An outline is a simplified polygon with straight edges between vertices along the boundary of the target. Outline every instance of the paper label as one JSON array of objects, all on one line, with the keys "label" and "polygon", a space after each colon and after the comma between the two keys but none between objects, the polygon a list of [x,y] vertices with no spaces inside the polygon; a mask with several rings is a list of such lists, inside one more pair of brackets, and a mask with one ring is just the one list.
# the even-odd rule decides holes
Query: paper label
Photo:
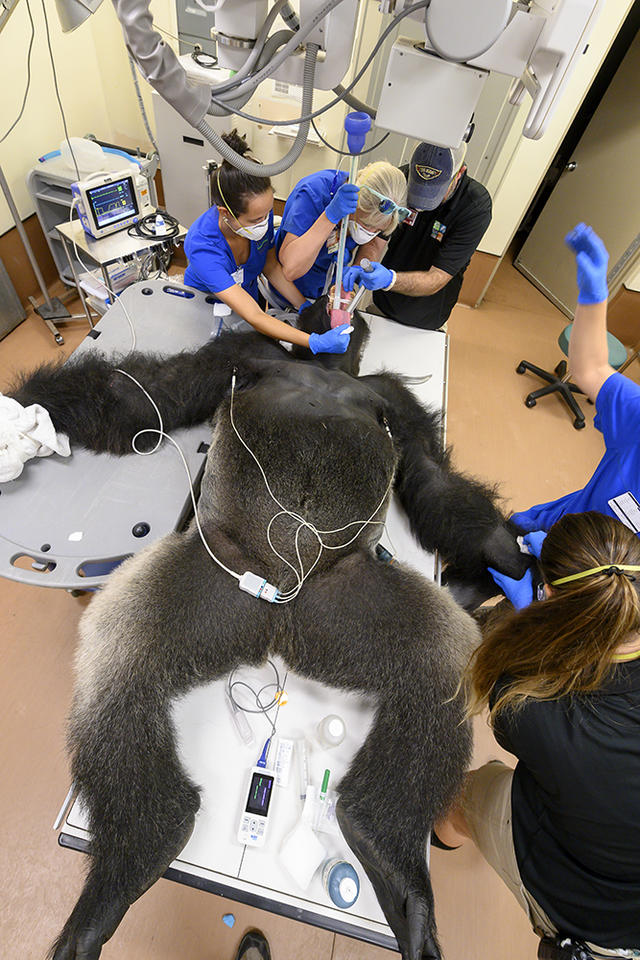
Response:
[{"label": "paper label", "polygon": [[239,267],[236,271],[231,274],[231,276],[235,283],[242,285],[244,278],[244,271],[243,267]]}]

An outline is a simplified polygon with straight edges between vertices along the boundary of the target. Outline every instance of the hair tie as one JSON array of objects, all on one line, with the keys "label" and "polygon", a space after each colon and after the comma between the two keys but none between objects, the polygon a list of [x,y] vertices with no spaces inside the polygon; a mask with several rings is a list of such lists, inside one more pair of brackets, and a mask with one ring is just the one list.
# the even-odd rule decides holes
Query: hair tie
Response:
[{"label": "hair tie", "polygon": [[636,577],[627,572],[621,567],[617,565],[612,565],[604,571],[602,571],[610,575],[625,576],[631,581],[635,581]]},{"label": "hair tie", "polygon": [[589,569],[572,575],[557,579],[551,582],[549,586],[555,586],[592,575],[605,572],[609,575],[624,575],[631,581],[635,581],[636,577],[627,572],[630,571],[640,571],[640,565],[616,564],[606,564]]}]

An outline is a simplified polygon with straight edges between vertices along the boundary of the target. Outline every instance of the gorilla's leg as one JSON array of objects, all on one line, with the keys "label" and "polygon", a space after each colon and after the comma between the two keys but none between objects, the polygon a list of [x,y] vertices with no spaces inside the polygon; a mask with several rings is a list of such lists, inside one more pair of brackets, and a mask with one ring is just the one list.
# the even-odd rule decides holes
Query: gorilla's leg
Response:
[{"label": "gorilla's leg", "polygon": [[396,491],[409,519],[413,533],[427,551],[437,550],[447,563],[455,566],[459,581],[464,576],[466,584],[476,586],[480,593],[490,588],[487,566],[491,565],[507,575],[520,580],[528,565],[527,558],[520,552],[514,532],[496,506],[497,494],[491,487],[454,470],[450,462],[450,453],[442,446],[439,416],[421,405],[399,377],[388,373],[360,378],[387,401],[386,415],[400,456],[396,477]]},{"label": "gorilla's leg", "polygon": [[[82,639],[77,656],[77,682],[69,733],[73,779],[90,816],[92,863],[81,895],[52,952],[56,960],[96,960],[130,905],[160,877],[185,844],[192,830],[200,793],[183,770],[177,755],[171,713],[172,701],[197,684],[219,677],[240,663],[261,663],[273,635],[275,609],[239,591],[234,580],[215,566],[196,537],[189,533],[167,537],[115,570],[105,590],[95,596],[81,624]],[[207,536],[214,552],[232,564],[241,563],[230,544],[208,529]]]},{"label": "gorilla's leg", "polygon": [[[194,352],[185,352],[166,357],[137,353],[107,358],[98,354],[69,359],[65,364],[46,364],[24,377],[11,389],[11,395],[24,406],[37,403],[46,408],[57,431],[68,434],[72,446],[78,444],[92,450],[120,455],[132,453],[131,440],[143,428],[159,428],[158,416],[148,398],[130,378],[116,371],[120,368],[136,379],[149,394],[161,412],[165,431],[201,423],[212,417],[219,403],[230,391],[232,371],[237,370],[238,389],[254,383],[268,364],[290,363],[291,359],[286,351],[272,340],[255,333],[239,334],[227,333]],[[153,434],[139,438],[138,447],[143,450],[151,448],[157,441]]]},{"label": "gorilla's leg", "polygon": [[339,819],[343,833],[371,879],[382,908],[398,940],[404,960],[439,959],[431,885],[425,859],[425,843],[432,823],[447,811],[458,794],[470,756],[471,738],[455,693],[461,670],[480,635],[475,624],[446,593],[412,572],[396,565],[390,567],[362,552],[340,560],[328,573],[309,581],[295,602],[293,643],[281,650],[290,666],[299,673],[336,686],[372,694],[377,704],[376,721],[340,785]]}]

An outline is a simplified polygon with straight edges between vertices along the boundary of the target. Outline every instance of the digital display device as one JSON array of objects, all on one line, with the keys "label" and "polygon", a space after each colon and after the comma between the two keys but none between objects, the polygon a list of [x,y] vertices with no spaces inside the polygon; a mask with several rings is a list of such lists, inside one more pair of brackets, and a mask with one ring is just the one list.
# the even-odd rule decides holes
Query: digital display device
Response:
[{"label": "digital display device", "polygon": [[116,172],[92,174],[85,180],[81,180],[71,184],[73,199],[73,207],[77,208],[80,221],[85,232],[90,236],[97,239],[127,228],[155,212],[151,204],[149,182],[143,174],[132,172],[127,168]]},{"label": "digital display device", "polygon": [[245,812],[260,816],[266,817],[268,812],[274,780],[274,777],[268,774],[253,771],[252,777],[248,794]]},{"label": "digital display device", "polygon": [[119,180],[89,188],[86,192],[88,202],[96,227],[100,229],[110,226],[118,221],[138,215],[138,206],[131,176],[129,176]]}]

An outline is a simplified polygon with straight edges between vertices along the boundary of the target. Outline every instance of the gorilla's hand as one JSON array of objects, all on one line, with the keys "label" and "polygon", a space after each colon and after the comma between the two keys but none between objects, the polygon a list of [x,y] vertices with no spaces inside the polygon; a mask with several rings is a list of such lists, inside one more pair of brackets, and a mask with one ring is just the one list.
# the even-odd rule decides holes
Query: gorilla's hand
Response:
[{"label": "gorilla's hand", "polygon": [[336,808],[336,816],[344,837],[369,877],[381,908],[397,940],[403,960],[441,960],[441,954],[436,937],[431,887],[425,861],[416,860],[415,875],[410,878],[404,877],[377,854],[372,843],[352,821],[342,802],[338,801]]},{"label": "gorilla's hand", "polygon": [[501,525],[494,528],[483,543],[483,553],[487,567],[493,567],[502,574],[519,581],[532,563],[527,554],[522,553],[516,539],[516,535],[505,526]]}]

